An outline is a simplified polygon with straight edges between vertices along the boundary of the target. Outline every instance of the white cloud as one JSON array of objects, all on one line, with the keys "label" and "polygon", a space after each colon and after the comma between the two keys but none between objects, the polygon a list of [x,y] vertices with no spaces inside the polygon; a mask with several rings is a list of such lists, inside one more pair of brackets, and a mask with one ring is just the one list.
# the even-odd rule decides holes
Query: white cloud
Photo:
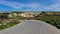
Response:
[{"label": "white cloud", "polygon": [[29,3],[25,4],[26,3],[22,4],[24,3],[13,2],[7,1],[6,0],[2,0],[1,2],[0,0],[0,4],[4,5],[17,9],[22,9],[23,11],[23,7],[27,7],[31,9],[24,9],[27,10],[58,10],[56,11],[60,10],[60,4],[57,2],[60,1],[60,0],[51,0],[56,3],[54,4],[53,4],[47,7],[45,7],[41,5],[40,4],[35,2],[33,3],[27,4]]},{"label": "white cloud", "polygon": [[55,4],[51,5],[45,8],[50,9],[59,8],[60,5],[58,4]]},{"label": "white cloud", "polygon": [[46,10],[55,11],[60,11],[60,0],[54,0],[55,2],[55,4],[53,4],[47,7],[45,7]]},{"label": "white cloud", "polygon": [[0,4],[6,5],[10,7],[17,8],[17,9],[23,7],[21,6],[25,6],[23,4],[15,2],[5,1],[0,1]]},{"label": "white cloud", "polygon": [[0,4],[6,5],[13,8],[17,9],[21,9],[23,7],[35,8],[39,8],[41,6],[37,3],[35,3],[25,4],[16,2],[4,1],[0,1]]},{"label": "white cloud", "polygon": [[34,8],[37,8],[42,7],[37,3],[32,3],[27,6]]}]

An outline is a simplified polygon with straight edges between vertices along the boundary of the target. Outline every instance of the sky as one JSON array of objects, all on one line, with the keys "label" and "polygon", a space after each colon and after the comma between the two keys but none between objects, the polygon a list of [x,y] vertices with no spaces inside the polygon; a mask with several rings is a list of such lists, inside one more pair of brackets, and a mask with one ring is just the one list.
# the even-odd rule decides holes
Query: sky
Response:
[{"label": "sky", "polygon": [[0,0],[0,11],[60,11],[60,0]]}]

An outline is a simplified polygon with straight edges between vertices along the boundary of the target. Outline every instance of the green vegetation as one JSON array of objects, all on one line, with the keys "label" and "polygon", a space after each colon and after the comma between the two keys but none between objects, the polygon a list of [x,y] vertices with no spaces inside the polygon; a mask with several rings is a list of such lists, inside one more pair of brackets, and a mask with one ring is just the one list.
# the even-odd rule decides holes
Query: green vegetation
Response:
[{"label": "green vegetation", "polygon": [[21,20],[17,17],[10,18],[8,17],[9,13],[0,13],[0,30],[2,30],[13,26],[19,23],[21,22],[18,20]]},{"label": "green vegetation", "polygon": [[42,16],[34,19],[39,20],[41,20],[46,22],[54,26],[55,26],[60,29],[60,16]]},{"label": "green vegetation", "polygon": [[[15,16],[14,14],[11,18],[7,16],[10,14],[8,13],[0,13],[0,30],[7,28],[8,28],[17,24],[21,22],[18,20],[32,20],[32,19],[44,21],[60,29],[60,12],[46,12],[42,11],[39,15],[32,17],[34,18],[29,17],[31,18],[24,17],[17,15]],[[14,12],[12,13],[11,13],[10,17],[13,13],[14,13],[16,12]],[[18,11],[17,14],[19,13]],[[21,13],[22,13],[22,12],[21,11]]]},{"label": "green vegetation", "polygon": [[49,15],[44,12],[34,18],[35,20],[39,20],[44,21],[58,28],[59,30],[60,28],[60,14],[56,15],[55,13],[53,14],[49,14]]},{"label": "green vegetation", "polygon": [[0,30],[2,30],[13,26],[21,22],[16,20],[15,20],[13,21],[12,21],[8,23],[4,24],[6,25],[1,24],[0,26]]}]

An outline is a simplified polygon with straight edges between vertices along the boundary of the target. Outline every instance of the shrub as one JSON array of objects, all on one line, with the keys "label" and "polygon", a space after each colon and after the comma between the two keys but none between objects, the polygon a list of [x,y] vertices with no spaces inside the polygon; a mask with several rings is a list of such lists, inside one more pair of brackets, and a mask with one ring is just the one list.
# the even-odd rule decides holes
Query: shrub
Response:
[{"label": "shrub", "polygon": [[46,22],[60,29],[60,16],[40,16],[33,19],[37,20],[41,20]]}]

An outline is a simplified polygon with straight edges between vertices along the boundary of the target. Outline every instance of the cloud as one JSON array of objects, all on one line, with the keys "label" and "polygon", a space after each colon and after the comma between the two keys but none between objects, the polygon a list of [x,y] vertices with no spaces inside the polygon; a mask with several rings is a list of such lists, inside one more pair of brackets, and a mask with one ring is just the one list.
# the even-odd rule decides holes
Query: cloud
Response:
[{"label": "cloud", "polygon": [[6,5],[13,8],[18,8],[16,9],[23,7],[21,6],[25,6],[23,4],[16,2],[4,1],[0,1],[0,4]]},{"label": "cloud", "polygon": [[16,9],[23,7],[35,7],[33,8],[38,7],[38,4],[35,3],[31,4],[24,4],[16,2],[4,1],[0,1],[0,4],[6,5],[14,8],[18,8]]},{"label": "cloud", "polygon": [[[51,0],[55,3],[46,7],[44,4],[44,6],[40,4],[35,2],[31,3],[27,4],[29,3],[22,3],[16,2],[12,2],[4,0],[1,0],[0,3],[0,4],[8,6],[14,8],[14,9],[19,10],[19,9],[22,10],[40,10],[38,11],[42,10],[46,10],[46,11],[50,10],[54,11],[55,10],[59,11],[60,9],[60,3],[59,5],[60,0]],[[24,7],[26,8],[30,8],[28,9],[24,9]]]},{"label": "cloud", "polygon": [[35,3],[28,3],[30,4],[26,3],[26,4],[16,2],[12,2],[3,0],[4,1],[0,1],[0,4],[5,5],[11,7],[15,9],[19,9],[22,10],[25,8],[23,7],[28,8],[30,9],[25,9],[26,10],[36,10],[41,7],[43,7],[38,3],[33,2]]},{"label": "cloud", "polygon": [[54,0],[55,2],[55,3],[47,7],[45,7],[46,10],[55,11],[60,11],[60,0]]},{"label": "cloud", "polygon": [[27,6],[35,8],[41,7],[38,3],[32,3]]}]

